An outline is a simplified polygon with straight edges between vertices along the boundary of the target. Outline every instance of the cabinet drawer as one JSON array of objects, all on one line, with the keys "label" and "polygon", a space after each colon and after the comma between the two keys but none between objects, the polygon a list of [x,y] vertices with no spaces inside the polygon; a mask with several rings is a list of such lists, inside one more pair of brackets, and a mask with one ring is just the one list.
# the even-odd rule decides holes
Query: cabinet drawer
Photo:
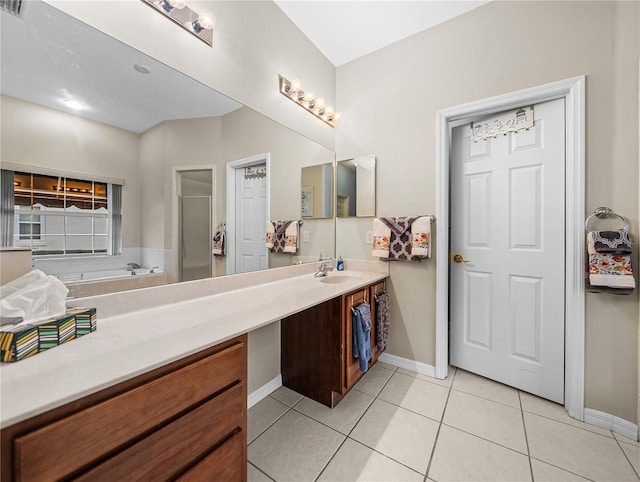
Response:
[{"label": "cabinet drawer", "polygon": [[178,480],[182,482],[223,481],[228,482],[246,480],[245,473],[246,467],[246,463],[241,455],[244,448],[245,438],[242,432],[235,435],[180,478]]},{"label": "cabinet drawer", "polygon": [[244,378],[245,345],[240,342],[210,356],[136,388],[15,439],[14,445],[17,480],[54,480],[68,475],[135,438],[212,394]]},{"label": "cabinet drawer", "polygon": [[112,480],[167,480],[183,467],[188,466],[230,434],[242,428],[245,403],[242,383],[237,385],[205,403],[102,464],[78,478],[81,481]]}]

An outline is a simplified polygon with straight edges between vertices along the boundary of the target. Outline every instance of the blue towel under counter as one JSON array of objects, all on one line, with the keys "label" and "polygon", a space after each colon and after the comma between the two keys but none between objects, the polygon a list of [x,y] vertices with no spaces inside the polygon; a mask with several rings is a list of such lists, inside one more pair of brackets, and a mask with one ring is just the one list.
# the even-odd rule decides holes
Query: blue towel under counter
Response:
[{"label": "blue towel under counter", "polygon": [[366,302],[352,309],[352,350],[354,358],[359,358],[360,368],[362,372],[368,371],[368,362],[372,359],[371,348],[371,314],[370,307]]}]

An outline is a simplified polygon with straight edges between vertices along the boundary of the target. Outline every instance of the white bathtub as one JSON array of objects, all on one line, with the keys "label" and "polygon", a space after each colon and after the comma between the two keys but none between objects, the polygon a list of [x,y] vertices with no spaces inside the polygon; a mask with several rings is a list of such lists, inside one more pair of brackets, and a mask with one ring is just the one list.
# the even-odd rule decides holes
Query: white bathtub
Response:
[{"label": "white bathtub", "polygon": [[104,270],[96,271],[87,271],[76,273],[66,273],[54,275],[64,283],[75,283],[89,281],[93,281],[117,278],[127,278],[133,276],[138,276],[158,273],[159,274],[164,272],[160,270],[156,270],[152,273],[150,269],[146,268],[140,268],[132,271],[125,269]]},{"label": "white bathtub", "polygon": [[148,268],[140,268],[133,271],[134,272],[125,269],[92,271],[87,271],[80,273],[72,273],[55,275],[64,283],[69,290],[68,297],[73,298],[83,297],[115,292],[161,285],[167,284],[167,273],[155,270],[152,274]]}]

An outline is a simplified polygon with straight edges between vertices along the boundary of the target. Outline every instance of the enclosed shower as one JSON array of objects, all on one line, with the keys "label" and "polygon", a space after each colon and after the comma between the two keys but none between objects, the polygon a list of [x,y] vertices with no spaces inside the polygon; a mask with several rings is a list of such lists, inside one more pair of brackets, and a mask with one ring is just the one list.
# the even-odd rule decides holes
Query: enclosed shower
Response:
[{"label": "enclosed shower", "polygon": [[178,171],[177,176],[178,206],[179,252],[179,281],[188,281],[212,277],[212,171],[208,169],[198,170]]}]

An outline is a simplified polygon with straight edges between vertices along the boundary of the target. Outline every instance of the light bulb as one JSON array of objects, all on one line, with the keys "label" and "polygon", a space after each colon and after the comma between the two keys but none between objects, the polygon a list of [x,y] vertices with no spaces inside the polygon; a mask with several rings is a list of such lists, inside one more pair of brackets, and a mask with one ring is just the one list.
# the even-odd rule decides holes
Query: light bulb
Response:
[{"label": "light bulb", "polygon": [[330,105],[326,107],[325,112],[332,115],[335,111],[334,107],[331,105]]},{"label": "light bulb", "polygon": [[192,22],[192,26],[194,31],[198,33],[205,29],[212,29],[215,23],[215,18],[211,12],[207,10],[203,10],[199,15],[197,19]]},{"label": "light bulb", "polygon": [[324,107],[325,102],[324,98],[318,98],[316,102],[316,106],[320,108],[320,107]]},{"label": "light bulb", "polygon": [[166,11],[164,12],[170,13],[174,8],[181,9],[185,7],[186,5],[186,0],[160,0],[159,5],[161,7]]},{"label": "light bulb", "polygon": [[298,79],[295,79],[291,81],[290,86],[290,90],[294,92],[296,92],[302,89],[303,82]]}]

